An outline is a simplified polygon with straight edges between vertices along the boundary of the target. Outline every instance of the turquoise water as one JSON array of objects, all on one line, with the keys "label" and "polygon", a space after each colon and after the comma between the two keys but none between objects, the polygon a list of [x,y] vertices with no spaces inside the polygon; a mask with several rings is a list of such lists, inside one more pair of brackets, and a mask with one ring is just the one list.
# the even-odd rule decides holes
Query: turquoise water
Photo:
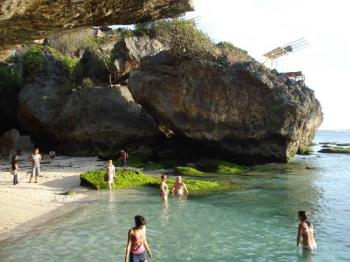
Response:
[{"label": "turquoise water", "polygon": [[[124,190],[113,193],[103,192],[93,193],[90,198],[94,199],[73,212],[39,227],[23,236],[0,243],[0,261],[46,261],[123,261],[127,230],[132,226],[134,214],[143,214],[148,221],[148,240],[154,255],[153,261],[282,261],[350,261],[350,155],[315,154],[311,156],[298,156],[290,164],[275,164],[256,167],[246,175],[234,176],[233,180],[245,187],[241,190],[181,200],[170,198],[167,206],[158,198],[158,192],[153,189]],[[310,218],[315,228],[315,237],[319,248],[314,253],[304,252],[296,246],[296,211],[305,209],[310,212]],[[350,132],[324,132],[318,132],[315,142],[329,141],[350,142]]]}]

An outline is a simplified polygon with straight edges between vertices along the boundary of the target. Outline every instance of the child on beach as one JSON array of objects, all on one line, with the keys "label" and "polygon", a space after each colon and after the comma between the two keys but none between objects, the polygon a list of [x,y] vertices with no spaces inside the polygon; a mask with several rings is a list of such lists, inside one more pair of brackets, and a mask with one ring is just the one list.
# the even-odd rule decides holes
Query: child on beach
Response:
[{"label": "child on beach", "polygon": [[18,183],[18,174],[19,168],[17,160],[14,158],[12,159],[11,168],[11,173],[13,176],[13,185],[17,185]]},{"label": "child on beach", "polygon": [[115,166],[113,164],[112,160],[108,160],[107,162],[106,173],[107,177],[108,175],[108,182],[109,188],[111,191],[113,185],[114,188],[115,186],[114,182],[115,172]]}]

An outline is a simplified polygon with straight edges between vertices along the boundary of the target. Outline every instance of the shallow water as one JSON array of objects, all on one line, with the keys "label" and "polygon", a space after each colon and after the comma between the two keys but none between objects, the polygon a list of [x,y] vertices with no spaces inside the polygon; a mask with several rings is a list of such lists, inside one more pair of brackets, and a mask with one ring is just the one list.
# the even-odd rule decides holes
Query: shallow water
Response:
[{"label": "shallow water", "polygon": [[[350,261],[350,155],[316,154],[309,156],[298,156],[290,164],[275,164],[256,167],[246,175],[234,176],[233,180],[245,186],[241,190],[181,200],[170,198],[167,206],[158,198],[158,192],[153,189],[122,190],[114,193],[102,192],[92,193],[93,201],[83,206],[74,212],[35,229],[24,236],[0,243],[0,261],[123,261],[127,231],[132,225],[134,215],[142,213],[148,220],[148,240],[155,256],[152,261],[312,261]],[[315,237],[319,248],[314,253],[304,252],[296,246],[296,212],[303,209],[310,211],[310,218],[315,228]],[[336,133],[319,132],[315,140],[319,142],[329,141],[350,142],[350,132]]]}]

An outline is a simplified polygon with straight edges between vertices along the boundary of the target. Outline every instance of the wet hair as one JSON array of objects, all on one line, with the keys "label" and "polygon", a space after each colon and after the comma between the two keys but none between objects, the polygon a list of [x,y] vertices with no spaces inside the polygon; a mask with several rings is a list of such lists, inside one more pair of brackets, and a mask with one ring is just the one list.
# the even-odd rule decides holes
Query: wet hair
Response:
[{"label": "wet hair", "polygon": [[144,217],[140,215],[136,215],[134,219],[135,219],[135,227],[138,229],[142,228],[145,224],[146,226],[146,221]]},{"label": "wet hair", "polygon": [[165,175],[161,175],[161,178],[162,180],[167,178],[167,176]]},{"label": "wet hair", "polygon": [[302,222],[308,223],[306,224],[309,226],[311,226],[311,223],[309,222],[305,211],[298,211],[298,216],[301,218]]}]

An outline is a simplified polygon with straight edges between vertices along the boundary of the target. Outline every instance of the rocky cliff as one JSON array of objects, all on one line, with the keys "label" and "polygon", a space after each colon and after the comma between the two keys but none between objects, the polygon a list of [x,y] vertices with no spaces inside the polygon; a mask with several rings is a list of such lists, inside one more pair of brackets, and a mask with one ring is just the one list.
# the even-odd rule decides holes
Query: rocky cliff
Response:
[{"label": "rocky cliff", "polygon": [[218,155],[255,163],[277,161],[287,162],[299,149],[308,145],[322,121],[321,107],[314,95],[313,91],[306,87],[303,82],[295,82],[272,72],[253,60],[245,62],[232,62],[226,56],[215,59],[209,59],[198,57],[181,57],[172,55],[171,52],[163,52],[157,55],[144,60],[140,69],[132,72],[129,79],[129,88],[135,100],[146,108],[169,133],[186,137],[209,151],[214,151]]},{"label": "rocky cliff", "polygon": [[0,1],[0,48],[2,54],[6,53],[6,49],[16,45],[43,38],[55,33],[61,33],[76,28],[117,24],[130,24],[134,23],[154,20],[167,17],[173,17],[194,9],[191,0],[148,0],[144,1],[134,0],[116,0],[118,1],[106,0],[101,1],[95,0],[85,0],[67,1],[63,0],[55,1],[28,0],[24,1],[12,0]]},{"label": "rocky cliff", "polygon": [[107,37],[97,38],[86,37],[86,44],[79,35],[78,41],[71,35],[59,44],[54,39],[46,45],[37,45],[19,52],[18,59],[23,87],[19,96],[19,126],[44,144],[43,137],[63,151],[78,155],[114,152],[122,147],[134,148],[145,144],[164,155],[170,152],[183,156],[183,151],[192,158],[208,157],[223,158],[239,162],[259,163],[288,161],[296,152],[309,144],[322,120],[321,106],[310,89],[301,81],[297,82],[268,69],[253,59],[244,51],[224,42],[216,45],[204,34],[197,30],[193,22],[179,19],[158,22],[132,30],[122,30]]},{"label": "rocky cliff", "polygon": [[106,84],[90,84],[92,85],[73,89],[68,75],[49,53],[46,52],[44,69],[36,75],[34,80],[27,84],[22,90],[19,97],[19,121],[21,126],[42,142],[44,138],[48,138],[62,152],[84,155],[114,152],[125,146],[130,147],[151,143],[159,135],[154,119],[134,101],[127,87],[119,86],[110,86]]}]

